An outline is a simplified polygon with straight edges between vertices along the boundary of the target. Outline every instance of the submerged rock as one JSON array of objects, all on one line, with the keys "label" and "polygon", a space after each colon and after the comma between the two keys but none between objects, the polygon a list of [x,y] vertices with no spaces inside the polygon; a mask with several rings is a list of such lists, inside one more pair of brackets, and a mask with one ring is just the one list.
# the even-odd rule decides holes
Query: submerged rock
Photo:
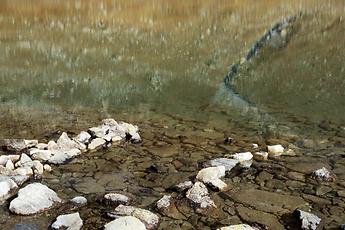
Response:
[{"label": "submerged rock", "polygon": [[294,212],[297,217],[298,217],[301,222],[301,229],[306,230],[314,230],[318,229],[318,225],[319,226],[321,222],[321,218],[311,213],[309,213],[298,209]]},{"label": "submerged rock", "polygon": [[16,183],[11,179],[8,177],[4,177],[0,178],[0,204],[3,204],[6,200],[12,196],[18,187]]},{"label": "submerged rock", "polygon": [[137,218],[144,223],[147,229],[154,229],[158,226],[159,222],[159,216],[147,210],[130,206],[119,205],[113,212],[109,213],[109,216],[115,217],[118,216],[132,216]]},{"label": "submerged rock", "polygon": [[39,230],[39,228],[37,226],[26,223],[18,223],[20,224],[16,224],[14,228],[11,230]]},{"label": "submerged rock", "polygon": [[63,215],[58,216],[57,219],[51,226],[52,229],[58,229],[75,230],[79,230],[82,228],[83,224],[83,222],[78,212],[75,213]]},{"label": "submerged rock", "polygon": [[200,170],[196,178],[204,183],[212,185],[212,186],[217,188],[222,191],[226,189],[227,185],[223,181],[218,178],[220,178],[225,176],[225,167],[223,166],[218,166],[216,167],[211,167]]},{"label": "submerged rock", "polygon": [[331,182],[335,181],[335,176],[333,176],[325,167],[321,167],[323,168],[317,170],[312,173],[312,176],[316,178],[317,179],[324,181]]},{"label": "submerged rock", "polygon": [[284,153],[284,147],[281,145],[274,145],[272,146],[267,146],[269,156],[271,157],[275,157],[280,156]]},{"label": "submerged rock", "polygon": [[54,191],[49,188],[45,185],[38,183],[34,183],[28,185],[18,191],[18,197],[11,201],[9,208],[11,212],[22,215],[29,215],[38,213],[50,208],[55,204],[61,202],[61,200]]},{"label": "submerged rock", "polygon": [[106,224],[104,227],[105,230],[146,230],[145,224],[138,219],[138,218],[131,216],[124,216],[126,217],[121,217],[117,219]]},{"label": "submerged rock", "polygon": [[222,158],[216,158],[218,159],[213,159],[209,161],[210,166],[214,166],[212,167],[219,166],[223,166],[225,167],[225,171],[229,171],[236,166],[239,162],[240,161],[236,159]]},{"label": "submerged rock", "polygon": [[214,202],[209,196],[209,194],[206,186],[201,182],[196,182],[193,186],[193,187],[188,190],[186,194],[186,197],[201,208],[207,208],[212,207],[216,208],[216,206]]}]

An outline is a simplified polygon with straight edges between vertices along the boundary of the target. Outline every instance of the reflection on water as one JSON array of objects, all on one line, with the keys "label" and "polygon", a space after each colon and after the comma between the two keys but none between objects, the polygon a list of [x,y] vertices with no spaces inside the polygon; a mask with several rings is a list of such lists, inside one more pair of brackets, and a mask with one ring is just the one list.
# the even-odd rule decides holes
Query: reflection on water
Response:
[{"label": "reflection on water", "polygon": [[[310,108],[317,108],[329,102],[326,110],[331,114],[342,105],[341,96],[333,98],[331,87],[335,84],[340,87],[339,82],[333,80],[336,73],[324,72],[320,68],[317,75],[312,67],[323,61],[324,57],[318,57],[306,68],[307,56],[304,61],[295,56],[299,64],[294,67],[301,74],[314,76],[307,79],[291,72],[283,62],[292,60],[295,50],[301,53],[325,45],[313,43],[319,37],[316,31],[302,26],[296,33],[296,42],[282,51],[272,53],[257,59],[250,68],[255,77],[237,78],[242,80],[249,79],[249,82],[239,83],[244,95],[227,95],[219,85],[231,64],[237,61],[270,26],[285,17],[305,12],[310,15],[320,14],[312,18],[315,25],[335,27],[340,31],[343,24],[329,24],[338,18],[344,8],[342,1],[319,2],[299,1],[284,2],[270,1],[263,3],[244,1],[197,1],[182,3],[175,1],[164,2],[160,1],[119,1],[115,3],[111,1],[90,2],[80,1],[61,3],[42,1],[38,4],[30,1],[4,1],[1,8],[0,73],[0,99],[2,108],[27,106],[37,112],[51,110],[53,114],[57,108],[63,111],[73,108],[74,113],[83,109],[92,110],[106,114],[112,111],[129,111],[133,113],[143,113],[148,112],[177,114],[195,119],[210,119],[209,114],[204,109],[223,104],[219,110],[229,110],[228,114],[241,121],[245,110],[260,123],[263,115],[258,113],[256,107],[247,105],[243,98],[257,98],[252,101],[264,108],[267,104],[275,106],[274,113],[288,111],[294,114],[299,110],[308,111],[304,105],[309,102]],[[313,100],[314,95],[300,85],[313,85],[307,83],[308,79],[318,84],[324,94]],[[260,70],[266,71],[274,66],[276,73],[270,73],[271,78],[260,81],[260,77],[268,75],[260,74]],[[284,102],[284,98],[290,98],[293,91],[299,104],[294,106]],[[327,47],[328,51],[339,50],[340,59],[343,47]],[[288,52],[292,58],[287,60],[283,58],[282,52]],[[311,114],[325,115],[323,111],[313,110]],[[302,42],[309,42],[311,46],[301,49]],[[328,36],[343,37],[337,33],[330,31]],[[302,18],[300,24],[308,23],[310,19]],[[302,97],[298,96],[296,89],[305,93]],[[333,63],[339,58],[334,56],[328,63]],[[280,73],[281,67],[285,69],[286,76]],[[310,38],[299,42],[299,37],[306,37]],[[305,103],[298,98],[309,98]],[[338,92],[345,92],[339,87]],[[229,96],[233,102],[228,103]],[[254,96],[249,96],[246,90]],[[282,96],[276,93],[283,92]],[[318,12],[322,8],[324,12]]]}]

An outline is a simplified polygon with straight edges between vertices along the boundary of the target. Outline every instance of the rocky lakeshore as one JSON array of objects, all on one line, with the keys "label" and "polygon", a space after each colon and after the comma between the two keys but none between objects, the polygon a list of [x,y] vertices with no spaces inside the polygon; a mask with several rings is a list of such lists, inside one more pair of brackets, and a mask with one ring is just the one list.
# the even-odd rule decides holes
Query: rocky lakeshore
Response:
[{"label": "rocky lakeshore", "polygon": [[[140,135],[138,127],[127,123],[118,123],[112,119],[104,119],[100,126],[81,132],[75,136],[63,132],[56,141],[52,140],[45,144],[35,140],[5,140],[1,160],[1,194],[2,208],[9,210],[9,215],[2,220],[8,223],[13,216],[27,216],[23,222],[15,223],[8,229],[40,229],[44,226],[54,229],[136,229],[316,229],[333,229],[341,226],[344,207],[344,189],[340,177],[341,164],[334,164],[326,158],[306,155],[304,152],[312,140],[301,141],[295,138],[275,139],[266,140],[259,138],[250,140],[207,129],[184,132],[182,126],[176,125],[155,128],[152,133],[142,130]],[[45,224],[38,226],[32,218],[44,220]],[[64,185],[65,180],[70,186]]]}]

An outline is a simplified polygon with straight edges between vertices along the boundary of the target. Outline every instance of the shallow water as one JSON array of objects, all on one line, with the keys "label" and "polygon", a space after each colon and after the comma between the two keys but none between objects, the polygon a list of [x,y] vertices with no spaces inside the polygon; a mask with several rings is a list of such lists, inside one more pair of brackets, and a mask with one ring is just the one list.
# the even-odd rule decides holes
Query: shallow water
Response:
[{"label": "shallow water", "polygon": [[[229,179],[230,184],[244,190],[249,186],[270,191],[277,190],[298,196],[315,193],[316,185],[305,182],[284,187],[280,185],[287,182],[289,169],[306,174],[316,166],[328,165],[337,175],[340,183],[329,185],[333,190],[321,197],[331,202],[323,211],[318,202],[312,201],[313,208],[326,218],[326,225],[333,227],[345,220],[342,213],[344,206],[331,204],[344,204],[344,200],[335,194],[344,188],[342,154],[345,148],[344,99],[344,18],[345,5],[343,1],[197,1],[182,3],[178,1],[100,1],[42,2],[16,0],[1,2],[0,10],[0,138],[37,138],[41,141],[48,141],[62,131],[78,132],[98,124],[101,119],[109,117],[137,124],[140,128],[144,141],[141,146],[122,145],[97,152],[76,159],[71,163],[57,167],[42,180],[67,199],[79,194],[86,194],[90,200],[108,191],[123,191],[135,197],[135,205],[149,207],[166,192],[169,187],[196,174],[201,164],[207,160],[238,151],[250,150],[251,143],[257,143],[262,147],[273,143],[293,144],[299,147],[297,159],[290,157],[268,163],[270,170],[259,164],[238,181]],[[298,15],[290,42],[281,49],[265,48],[251,61],[245,64],[233,81],[240,98],[237,102],[224,86],[223,79],[232,64],[240,60],[257,40],[274,24],[291,15]],[[200,229],[245,221],[229,210],[226,218],[206,219],[197,215],[181,222],[175,221],[176,225]],[[1,221],[6,230],[23,220],[46,228],[60,211],[55,210],[38,216],[25,218],[9,215],[7,207],[3,207]],[[86,229],[97,228],[110,220],[104,218],[105,208],[92,201],[91,204],[81,210],[82,216],[87,216]],[[270,184],[254,181],[263,169],[275,176]],[[221,143],[226,136],[231,136],[238,141],[234,146],[226,146]],[[146,171],[152,164],[159,169],[159,174]],[[163,220],[163,230],[171,219]]]}]

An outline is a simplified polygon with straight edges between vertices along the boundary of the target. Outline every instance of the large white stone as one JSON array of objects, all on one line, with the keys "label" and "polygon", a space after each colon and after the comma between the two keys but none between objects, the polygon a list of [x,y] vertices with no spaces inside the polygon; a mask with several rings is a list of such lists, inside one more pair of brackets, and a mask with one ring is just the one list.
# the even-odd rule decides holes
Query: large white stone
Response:
[{"label": "large white stone", "polygon": [[214,167],[217,166],[223,166],[225,167],[225,171],[229,171],[236,166],[239,162],[237,159],[221,158],[216,158],[218,159],[213,159],[209,161],[209,164]]},{"label": "large white stone", "polygon": [[281,156],[284,152],[284,147],[281,145],[274,145],[270,146],[267,146],[269,156],[274,157]]},{"label": "large white stone", "polygon": [[14,166],[13,162],[9,159],[6,164],[5,167],[10,170],[14,170],[15,167]]},{"label": "large white stone", "polygon": [[105,230],[146,230],[145,224],[139,220],[139,219],[132,216],[125,216],[117,219],[106,224],[104,227]]},{"label": "large white stone", "polygon": [[201,182],[196,182],[193,186],[193,187],[188,190],[185,196],[193,202],[197,204],[202,208],[205,208],[212,207],[216,208],[216,206],[214,202],[209,196],[208,190],[207,189],[205,185]]},{"label": "large white stone", "polygon": [[63,132],[62,134],[57,141],[58,142],[56,142],[60,149],[68,150],[73,149],[78,149],[79,145],[74,141],[69,138],[66,132]]},{"label": "large white stone", "polygon": [[3,204],[8,198],[12,196],[14,191],[18,188],[17,184],[11,179],[8,177],[2,177],[4,178],[0,178],[0,204]]},{"label": "large white stone", "polygon": [[236,153],[232,155],[233,158],[237,160],[241,163],[241,162],[248,161],[252,160],[253,156],[251,152],[243,152],[241,153]]},{"label": "large white stone", "polygon": [[105,200],[110,202],[113,203],[124,204],[128,204],[130,200],[130,198],[124,195],[116,193],[107,193],[109,194],[105,194],[104,197]]},{"label": "large white stone", "polygon": [[306,230],[316,230],[320,224],[321,222],[321,218],[311,213],[310,213],[300,210],[297,209],[295,212],[296,212],[299,214],[299,218],[301,221],[302,222],[301,229]]},{"label": "large white stone", "polygon": [[83,222],[78,212],[75,213],[63,215],[58,216],[57,219],[51,226],[52,229],[58,229],[75,230],[79,230],[82,228],[83,224]]},{"label": "large white stone", "polygon": [[14,175],[20,175],[24,176],[29,175],[33,175],[33,171],[31,167],[25,166],[23,167],[19,167],[14,170]]},{"label": "large white stone", "polygon": [[29,156],[24,153],[22,155],[21,153],[20,164],[20,165],[24,165],[24,164],[32,162],[32,160]]},{"label": "large white stone", "polygon": [[49,150],[33,149],[31,149],[29,153],[32,159],[42,161],[44,162],[48,160],[52,157],[53,153]]},{"label": "large white stone", "polygon": [[225,176],[225,167],[223,166],[218,166],[214,167],[211,167],[205,168],[199,171],[196,178],[201,181],[207,184],[209,184],[219,189],[220,190],[225,190],[227,186],[222,180],[219,179],[224,176]]},{"label": "large white stone", "polygon": [[87,132],[83,131],[77,136],[76,136],[75,140],[81,143],[86,144],[88,143],[91,137],[91,135]]},{"label": "large white stone", "polygon": [[19,161],[20,155],[1,155],[0,158],[0,166],[5,166],[8,160],[11,160],[13,162],[17,161],[18,159]]},{"label": "large white stone", "polygon": [[102,138],[96,138],[92,140],[88,147],[88,149],[93,150],[100,147],[106,143],[106,141]]},{"label": "large white stone", "polygon": [[109,214],[112,216],[132,216],[137,218],[144,223],[147,229],[154,229],[158,226],[159,222],[159,216],[147,210],[130,206],[119,205],[114,211]]},{"label": "large white stone", "polygon": [[40,183],[32,183],[19,190],[18,197],[11,201],[9,208],[11,212],[22,215],[30,215],[38,213],[53,207],[55,203],[61,202],[61,200],[54,191],[47,187],[47,186]]},{"label": "large white stone", "polygon": [[81,152],[79,149],[75,148],[72,149],[64,150],[63,149],[52,151],[53,155],[48,161],[49,163],[56,164],[62,164],[66,162],[66,161],[75,157],[81,154]]}]

